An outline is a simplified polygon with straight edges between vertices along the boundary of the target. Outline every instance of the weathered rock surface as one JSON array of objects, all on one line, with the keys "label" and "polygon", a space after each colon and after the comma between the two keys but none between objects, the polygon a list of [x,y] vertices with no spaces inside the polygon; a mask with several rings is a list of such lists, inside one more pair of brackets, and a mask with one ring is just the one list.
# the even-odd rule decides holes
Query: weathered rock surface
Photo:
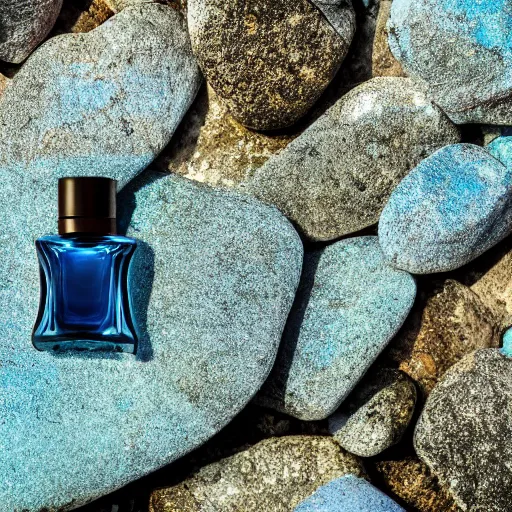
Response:
[{"label": "weathered rock surface", "polygon": [[404,373],[394,370],[386,369],[371,374],[358,385],[340,408],[329,419],[329,429],[333,436],[343,448],[352,453],[364,457],[371,457],[376,455],[399,442],[408,426],[413,414],[416,402],[416,389],[414,384]]},{"label": "weathered rock surface", "polygon": [[0,59],[8,62],[19,63],[26,59],[38,44],[42,42],[54,25],[62,5],[62,0],[3,0],[0,4],[0,24],[1,28],[0,43]]},{"label": "weathered rock surface", "polygon": [[114,15],[114,11],[110,8],[104,0],[65,0],[51,35],[55,34],[70,33],[82,33],[89,32],[102,24],[109,18]]},{"label": "weathered rock surface", "polygon": [[380,0],[379,10],[376,24],[375,35],[373,46],[372,63],[372,73],[374,77],[381,76],[392,76],[401,77],[406,76],[400,62],[396,60],[390,49],[388,41],[388,32],[386,26],[390,16],[392,0]]},{"label": "weathered rock surface", "polygon": [[408,78],[377,78],[358,87],[346,95],[278,155],[261,167],[245,185],[248,192],[267,202],[277,206],[295,223],[305,236],[313,240],[330,240],[362,229],[376,223],[389,196],[401,179],[424,158],[441,147],[459,140],[458,129],[425,96]]},{"label": "weathered rock surface", "polygon": [[458,504],[467,512],[485,511],[492,512],[501,512],[512,509],[512,475],[509,469],[512,463],[512,448],[510,441],[512,434],[511,404],[512,400],[512,360],[504,356],[496,349],[478,350],[467,356],[450,370],[432,392],[427,402],[417,425],[415,436],[415,447],[418,454],[438,476],[442,483],[448,485]]},{"label": "weathered rock surface", "polygon": [[473,260],[507,236],[512,231],[512,172],[482,148],[471,144],[456,144],[442,149],[423,161],[396,187],[382,213],[379,223],[379,239],[387,261],[397,267],[412,273],[425,274],[454,270]]},{"label": "weathered rock surface", "polygon": [[461,512],[461,510],[455,503],[448,491],[439,484],[437,477],[431,473],[428,466],[415,457],[408,457],[402,460],[391,460],[379,461],[375,463],[375,468],[381,480],[383,488],[401,499],[413,510],[420,512]]},{"label": "weathered rock surface", "polygon": [[142,6],[128,8],[88,34],[70,34],[51,39],[35,52],[14,78],[12,85],[4,92],[0,106],[0,168],[3,173],[28,174],[36,180],[57,170],[62,175],[103,175],[107,170],[123,184],[144,169],[167,144],[195,96],[201,80],[200,73],[191,51],[185,24],[180,14],[171,8],[156,4],[146,4]]},{"label": "weathered rock surface", "polygon": [[362,377],[375,359],[402,325],[414,301],[416,290],[414,279],[407,273],[393,269],[385,263],[376,237],[361,237],[340,241],[320,251],[306,255],[301,283],[292,311],[289,317],[274,369],[257,398],[260,403],[305,420],[323,419],[333,413]]},{"label": "weathered rock surface", "polygon": [[[0,511],[69,510],[116,489],[186,454],[217,432],[243,408],[260,387],[271,369],[300,275],[302,247],[296,232],[279,212],[246,197],[201,187],[181,178],[146,173],[122,192],[119,198],[121,231],[140,240],[132,272],[133,303],[141,335],[141,347],[137,357],[113,354],[98,356],[76,355],[60,356],[34,351],[30,338],[38,307],[39,275],[33,240],[56,229],[58,169],[51,174],[39,175],[4,173],[0,193],[0,336],[3,341],[0,347]],[[113,175],[113,170],[106,168],[103,173]]]},{"label": "weathered rock surface", "polygon": [[344,0],[340,5],[327,7],[337,13],[336,30],[322,13],[308,0],[258,0],[226,2],[222,0],[188,0],[188,22],[193,50],[209,83],[227,106],[230,113],[244,125],[261,131],[286,127],[296,122],[310,109],[333,78],[348,50],[355,28],[355,17],[350,2]]},{"label": "weathered rock surface", "polygon": [[388,497],[365,480],[351,475],[349,475],[333,481],[317,490],[312,496],[295,508],[294,512],[404,512],[404,510]]},{"label": "weathered rock surface", "polygon": [[182,512],[205,512],[230,511],[259,512],[263,511],[289,512],[305,498],[311,494],[320,486],[340,476],[347,474],[362,475],[362,466],[356,457],[345,452],[331,438],[314,436],[288,436],[281,438],[273,438],[265,440],[246,450],[202,468],[194,475],[174,487],[158,490],[152,494],[150,502],[150,512],[166,512],[170,510],[178,510]]},{"label": "weathered rock surface", "polygon": [[487,147],[487,150],[496,158],[500,161],[506,166],[510,169],[512,169],[512,136],[508,135],[506,136],[501,136],[492,141]]},{"label": "weathered rock surface", "polygon": [[487,0],[476,2],[469,0],[393,0],[389,28],[391,49],[409,75],[425,83],[434,101],[457,123],[512,124],[512,41],[510,37],[510,26],[512,22],[512,2],[508,0]]},{"label": "weathered rock surface", "polygon": [[423,395],[428,395],[445,372],[467,354],[482,348],[498,347],[500,342],[501,324],[499,317],[485,305],[475,293],[465,286],[453,280],[448,280],[431,291],[422,293],[400,332],[389,345],[386,355],[398,365],[400,369],[417,382]]},{"label": "weathered rock surface", "polygon": [[178,174],[195,181],[203,182],[215,187],[234,187],[246,179],[272,156],[282,150],[294,138],[294,134],[269,134],[248,129],[234,120],[211,87],[203,87],[194,103],[185,117],[175,137],[154,164],[157,168]]}]

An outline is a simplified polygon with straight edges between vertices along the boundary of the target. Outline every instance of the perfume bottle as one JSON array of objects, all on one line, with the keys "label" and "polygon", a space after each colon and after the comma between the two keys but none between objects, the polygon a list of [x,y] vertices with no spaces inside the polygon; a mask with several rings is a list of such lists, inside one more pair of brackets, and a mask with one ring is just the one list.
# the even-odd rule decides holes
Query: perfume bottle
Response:
[{"label": "perfume bottle", "polygon": [[136,240],[116,234],[116,181],[108,178],[89,177],[61,178],[58,184],[59,210],[59,234],[42,237],[35,242],[40,266],[41,293],[39,310],[32,337],[34,347],[39,350],[63,351],[74,350],[136,353],[137,339],[129,295],[128,270],[137,245]]}]

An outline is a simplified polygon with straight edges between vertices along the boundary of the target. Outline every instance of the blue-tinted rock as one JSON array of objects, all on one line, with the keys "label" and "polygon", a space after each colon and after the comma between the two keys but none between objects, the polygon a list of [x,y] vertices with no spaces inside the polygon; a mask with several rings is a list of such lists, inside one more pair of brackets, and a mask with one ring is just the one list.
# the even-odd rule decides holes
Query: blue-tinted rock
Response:
[{"label": "blue-tinted rock", "polygon": [[123,184],[147,166],[167,144],[195,96],[201,81],[199,69],[192,54],[185,23],[178,11],[163,5],[146,4],[128,8],[88,34],[67,34],[50,39],[34,53],[2,94],[0,106],[0,172],[31,174],[36,180],[57,171],[62,175],[101,175],[107,172]]},{"label": "blue-tinted rock", "polygon": [[5,0],[0,3],[0,25],[1,29],[0,48],[0,60],[16,63],[21,63],[46,36],[53,26],[61,10],[62,0],[29,0],[21,1]]},{"label": "blue-tinted rock", "polygon": [[396,57],[402,64],[408,75],[424,83],[433,99],[455,123],[476,122],[494,124],[512,124],[512,39],[510,35],[512,23],[512,0],[393,0],[391,16],[388,26],[390,47]]},{"label": "blue-tinted rock", "polygon": [[306,256],[301,282],[294,306],[288,320],[277,360],[270,377],[257,399],[261,403],[305,420],[323,419],[333,413],[365,373],[371,364],[402,325],[414,301],[416,288],[414,279],[408,274],[390,267],[385,262],[376,237],[361,237],[340,241],[318,252],[311,253]]},{"label": "blue-tinted rock", "polygon": [[39,273],[33,239],[56,229],[56,177],[36,178],[5,174],[0,191],[0,435],[0,511],[68,510],[117,488],[181,456],[207,440],[236,415],[258,390],[271,368],[300,275],[303,248],[296,232],[279,212],[252,199],[199,186],[182,179],[146,173],[119,196],[121,227],[129,223],[127,234],[141,240],[132,271],[134,304],[141,333],[141,348],[137,357],[113,354],[101,356],[72,355],[58,356],[33,350],[30,338],[38,307]]},{"label": "blue-tinted rock", "polygon": [[427,156],[446,145],[461,141],[459,131],[440,109],[436,107],[409,78],[380,77],[363,83],[348,93],[280,153],[269,160],[243,183],[246,190],[263,201],[276,205],[289,219],[293,221],[307,238],[317,241],[333,240],[347,234],[353,233],[375,224],[392,191],[404,176]]},{"label": "blue-tinted rock", "polygon": [[477,257],[509,234],[512,229],[512,174],[508,169],[481,147],[468,144],[459,144],[446,147],[426,159],[403,180],[392,194],[381,216],[379,227],[379,239],[386,258],[390,264],[412,273],[423,274],[448,271],[462,266]]},{"label": "blue-tinted rock", "polygon": [[352,475],[347,475],[331,482],[318,489],[311,497],[307,499],[294,509],[294,512],[404,512],[404,510],[390,498],[363,479]]},{"label": "blue-tinted rock", "polygon": [[510,169],[512,170],[512,136],[500,136],[488,145],[486,149],[497,159]]}]

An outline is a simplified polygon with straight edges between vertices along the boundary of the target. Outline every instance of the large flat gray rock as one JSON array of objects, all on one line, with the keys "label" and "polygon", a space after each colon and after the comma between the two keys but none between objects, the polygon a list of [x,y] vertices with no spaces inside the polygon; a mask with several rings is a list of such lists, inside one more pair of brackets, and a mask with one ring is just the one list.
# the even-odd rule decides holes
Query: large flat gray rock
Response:
[{"label": "large flat gray rock", "polygon": [[141,348],[137,357],[115,354],[58,356],[35,351],[30,342],[39,300],[39,273],[33,239],[56,230],[56,172],[47,176],[3,172],[0,193],[0,352],[0,512],[68,510],[107,493],[174,460],[200,445],[230,421],[256,393],[271,369],[300,275],[303,248],[296,232],[279,212],[252,199],[192,184],[184,179],[147,173],[122,192],[119,198],[121,225],[128,226],[128,235],[140,239],[132,273],[135,310],[141,333]]}]

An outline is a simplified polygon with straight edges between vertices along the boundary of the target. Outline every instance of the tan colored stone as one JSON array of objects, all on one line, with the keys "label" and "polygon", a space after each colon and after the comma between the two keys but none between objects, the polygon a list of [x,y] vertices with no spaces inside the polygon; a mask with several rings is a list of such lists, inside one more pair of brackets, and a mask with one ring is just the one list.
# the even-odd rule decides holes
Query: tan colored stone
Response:
[{"label": "tan colored stone", "polygon": [[446,489],[442,487],[436,478],[425,464],[415,457],[409,457],[403,460],[380,461],[375,464],[375,468],[382,482],[381,489],[399,498],[409,506],[419,512],[462,512]]},{"label": "tan colored stone", "polygon": [[11,80],[2,74],[0,74],[0,95],[1,95],[7,86],[10,81]]},{"label": "tan colored stone", "polygon": [[499,319],[472,290],[456,281],[448,280],[429,294],[420,296],[411,314],[398,335],[390,344],[387,354],[401,369],[417,382],[424,395],[428,395],[441,376],[465,355],[479,348],[495,347],[499,346],[501,329]]},{"label": "tan colored stone", "polygon": [[311,436],[288,436],[286,437],[266,439],[244,451],[204,467],[191,477],[176,486],[154,491],[150,499],[149,512],[255,512],[289,512],[304,499],[309,496],[319,487],[340,476],[347,474],[362,475],[362,467],[359,459],[343,450],[331,437]]},{"label": "tan colored stone", "polygon": [[206,183],[213,186],[222,186],[229,187],[237,185],[263,164],[273,155],[279,152],[294,138],[295,134],[270,135],[248,129],[234,120],[211,87],[204,87],[183,122],[179,133],[155,164],[161,170],[168,170],[193,180]]},{"label": "tan colored stone", "polygon": [[52,35],[63,33],[84,33],[92,30],[103,23],[114,14],[104,0],[64,0],[63,6],[53,31]]},{"label": "tan colored stone", "polygon": [[390,76],[403,77],[407,76],[399,62],[394,57],[389,47],[388,40],[388,33],[386,27],[390,14],[392,2],[391,0],[381,0],[377,22],[373,47],[372,66],[372,72],[374,77],[381,76]]}]

